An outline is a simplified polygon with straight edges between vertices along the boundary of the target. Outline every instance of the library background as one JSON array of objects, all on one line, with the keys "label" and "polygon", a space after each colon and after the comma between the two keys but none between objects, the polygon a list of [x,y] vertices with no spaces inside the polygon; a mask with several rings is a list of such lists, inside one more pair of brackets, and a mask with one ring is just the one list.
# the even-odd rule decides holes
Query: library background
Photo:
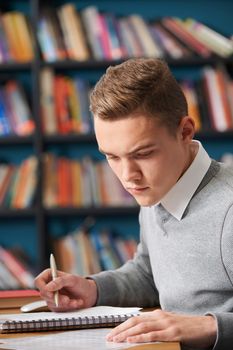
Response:
[{"label": "library background", "polygon": [[115,65],[130,57],[160,57],[166,60],[182,87],[188,101],[190,115],[196,120],[196,139],[201,140],[211,156],[216,159],[233,163],[233,24],[232,20],[233,2],[229,0],[120,0],[116,1],[98,0],[61,1],[23,0],[11,0],[0,4],[0,289],[33,288],[33,276],[47,266],[49,253],[54,251],[60,269],[85,275],[119,266],[133,255],[139,235],[138,218],[138,208],[135,202],[122,188],[97,149],[91,117],[88,107],[89,94],[93,86],[109,65]]}]

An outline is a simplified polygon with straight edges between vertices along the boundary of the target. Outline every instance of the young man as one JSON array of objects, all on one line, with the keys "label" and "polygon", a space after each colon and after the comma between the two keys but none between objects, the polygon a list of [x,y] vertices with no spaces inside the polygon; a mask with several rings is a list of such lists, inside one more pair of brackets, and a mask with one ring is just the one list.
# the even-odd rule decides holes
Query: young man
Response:
[{"label": "young man", "polygon": [[[134,259],[115,271],[108,271],[86,278],[59,272],[57,280],[51,282],[51,273],[49,269],[41,273],[36,280],[36,285],[52,310],[63,311],[103,304],[107,305],[153,307],[160,306],[161,308],[138,317],[133,317],[110,332],[108,339],[119,342],[180,341],[183,346],[197,348],[230,349],[233,344],[233,222],[233,171],[226,166],[210,159],[200,143],[193,140],[194,132],[194,122],[188,115],[186,100],[179,86],[164,62],[156,59],[131,59],[115,67],[110,67],[97,84],[91,96],[91,109],[93,113],[96,136],[100,151],[105,154],[110,166],[118,177],[127,191],[132,194],[140,205],[140,242]],[[53,294],[55,290],[59,290],[59,307],[55,308]]]}]

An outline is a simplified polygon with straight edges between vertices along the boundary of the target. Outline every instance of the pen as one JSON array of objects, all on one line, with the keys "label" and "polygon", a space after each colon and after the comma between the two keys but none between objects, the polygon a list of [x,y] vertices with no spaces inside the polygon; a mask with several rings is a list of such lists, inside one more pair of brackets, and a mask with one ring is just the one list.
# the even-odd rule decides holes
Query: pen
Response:
[{"label": "pen", "polygon": [[[52,279],[54,280],[57,276],[57,269],[55,259],[53,255],[54,254],[50,254],[50,266],[52,274]],[[58,291],[55,291],[54,296],[54,301],[57,308],[58,306]]]}]

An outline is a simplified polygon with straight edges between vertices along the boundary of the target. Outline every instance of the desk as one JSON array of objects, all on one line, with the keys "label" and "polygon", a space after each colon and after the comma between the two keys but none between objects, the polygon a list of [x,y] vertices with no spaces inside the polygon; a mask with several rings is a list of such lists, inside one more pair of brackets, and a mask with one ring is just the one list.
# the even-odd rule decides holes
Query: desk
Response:
[{"label": "desk", "polygon": [[[129,350],[180,350],[180,346],[179,343],[173,342],[168,342],[170,343],[149,344],[140,345],[134,346],[129,348]],[[26,337],[35,336],[41,336],[45,335],[52,334],[60,333],[62,331],[44,331],[46,332],[40,331],[42,332],[36,332],[18,333],[4,334],[0,334],[0,341],[1,343],[1,339],[14,338]],[[9,313],[19,313],[19,309],[0,309],[0,313],[2,314]],[[65,332],[69,332],[69,329],[68,331]],[[45,349],[40,349],[43,350]]]}]

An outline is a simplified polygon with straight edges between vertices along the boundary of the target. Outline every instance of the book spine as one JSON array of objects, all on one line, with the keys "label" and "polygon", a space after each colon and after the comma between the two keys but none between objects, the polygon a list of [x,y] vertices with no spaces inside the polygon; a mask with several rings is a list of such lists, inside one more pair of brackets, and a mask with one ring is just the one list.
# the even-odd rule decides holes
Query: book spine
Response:
[{"label": "book spine", "polygon": [[92,52],[93,55],[96,60],[101,60],[105,58],[104,55],[101,42],[101,27],[99,21],[99,14],[98,9],[94,6],[89,6],[87,7],[81,11],[81,16],[82,20],[85,30],[89,44],[91,48]]},{"label": "book spine", "polygon": [[160,48],[153,39],[149,30],[147,24],[144,20],[140,15],[131,15],[129,18],[140,41],[144,52],[144,55],[148,57],[154,57],[161,58],[163,55],[162,51]]},{"label": "book spine", "polygon": [[79,103],[80,114],[81,122],[81,133],[88,134],[86,133],[91,133],[93,130],[93,122],[89,109],[89,92],[90,88],[88,82],[84,80],[77,77],[74,81],[77,96]]},{"label": "book spine", "polygon": [[38,38],[44,61],[51,62],[56,61],[57,58],[56,51],[55,47],[48,29],[47,19],[43,17],[41,17],[38,22]]},{"label": "book spine", "polygon": [[207,58],[211,56],[211,52],[199,41],[190,33],[186,30],[179,19],[171,18],[162,18],[161,22],[170,32],[174,34],[189,47],[193,49],[195,53],[205,58]]},{"label": "book spine", "polygon": [[0,273],[2,284],[4,286],[2,286],[4,290],[8,290],[17,289],[21,287],[21,286],[19,282],[15,277],[9,270],[5,264],[1,261],[0,262]]},{"label": "book spine", "polygon": [[55,134],[57,131],[57,123],[55,111],[55,102],[54,89],[55,91],[54,82],[54,78],[55,80],[54,74],[52,70],[48,68],[44,68],[41,70],[40,77],[40,86],[41,90],[40,99],[41,112],[42,122],[43,131],[47,134]]},{"label": "book spine", "polygon": [[0,260],[6,265],[9,270],[18,280],[23,288],[34,288],[34,277],[24,266],[10,251],[0,246]]},{"label": "book spine", "polygon": [[60,17],[61,26],[63,31],[65,35],[65,41],[68,45],[68,51],[70,59],[75,59],[80,61],[84,61],[89,59],[89,52],[87,47],[84,33],[79,13],[76,10],[74,5],[69,3],[61,6],[58,12]]},{"label": "book spine", "polygon": [[22,87],[16,82],[14,81],[8,81],[5,87],[9,97],[9,100],[14,110],[15,114],[17,114],[17,134],[22,135],[26,135],[30,134],[34,131],[35,127],[35,124],[32,118],[32,116],[26,97]]},{"label": "book spine", "polygon": [[228,128],[223,103],[219,89],[218,83],[215,71],[211,68],[205,68],[204,71],[204,76],[206,87],[206,92],[208,96],[209,105],[211,112],[212,122],[215,130],[220,131],[226,131]]}]

